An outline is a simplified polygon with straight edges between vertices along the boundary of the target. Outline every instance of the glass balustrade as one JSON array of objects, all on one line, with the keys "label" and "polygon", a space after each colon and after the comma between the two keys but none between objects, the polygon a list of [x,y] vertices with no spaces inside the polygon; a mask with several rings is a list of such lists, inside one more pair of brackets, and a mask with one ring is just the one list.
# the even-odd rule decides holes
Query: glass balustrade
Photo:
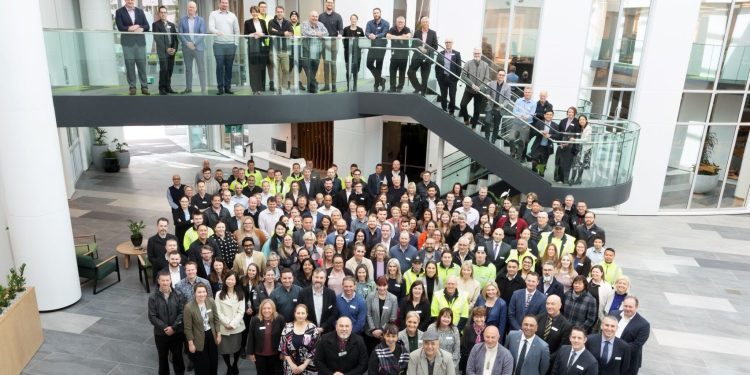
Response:
[{"label": "glass balustrade", "polygon": [[[467,89],[475,90],[483,102],[476,128],[464,125],[461,117],[451,121],[467,130],[464,136],[475,137],[487,147],[511,155],[511,147],[522,157],[516,161],[551,184],[557,184],[555,170],[565,170],[563,181],[574,180],[573,171],[582,175],[580,186],[590,187],[622,184],[630,179],[639,129],[634,122],[589,113],[590,135],[582,139],[580,134],[545,130],[541,121],[517,108],[518,95],[498,96],[488,83],[471,75],[459,64],[444,61],[440,52],[422,44],[420,40],[371,40],[363,38],[292,37],[286,38],[237,35],[228,36],[145,33],[141,35],[111,31],[92,31],[47,29],[44,34],[53,95],[132,95],[131,87],[137,87],[135,95],[142,95],[140,89],[146,87],[153,96],[167,89],[187,95],[215,95],[220,92],[216,76],[231,76],[231,92],[238,95],[308,95],[350,91],[381,92],[405,95],[419,95],[441,110],[440,91],[435,66],[450,67],[448,78],[456,82],[456,107]],[[455,154],[444,160],[444,176],[455,175],[471,178],[486,175],[487,170],[498,170],[497,166],[479,166],[465,154]],[[527,155],[534,154],[537,143],[547,143],[550,151],[545,170],[532,170]],[[170,82],[159,75],[161,62],[169,66],[171,57],[175,60]],[[173,57],[165,52],[164,43],[175,37],[181,42]],[[567,155],[563,166],[555,165],[559,155]],[[518,142],[519,134],[528,134],[527,142]],[[497,67],[493,65],[491,75],[495,75]],[[474,111],[472,102],[467,110]]]}]

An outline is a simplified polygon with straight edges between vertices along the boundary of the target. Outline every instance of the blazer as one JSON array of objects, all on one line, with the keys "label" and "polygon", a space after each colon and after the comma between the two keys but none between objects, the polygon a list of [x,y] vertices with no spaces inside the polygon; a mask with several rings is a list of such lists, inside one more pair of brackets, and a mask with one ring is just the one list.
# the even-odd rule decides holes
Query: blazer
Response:
[{"label": "blazer", "polygon": [[317,324],[319,319],[316,315],[313,294],[313,290],[312,286],[301,289],[298,299],[299,303],[307,306],[308,312],[308,320],[323,328],[323,332],[329,332],[334,330],[336,320],[339,316],[338,311],[335,292],[331,289],[326,287],[323,288],[323,302],[322,317],[320,317],[321,324]]},{"label": "blazer", "polygon": [[367,314],[366,321],[366,333],[368,336],[372,336],[372,330],[381,329],[389,322],[394,322],[397,320],[398,306],[398,302],[396,296],[388,292],[381,313],[379,306],[378,296],[377,292],[371,294],[366,301]]},{"label": "blazer", "polygon": [[[204,51],[204,40],[205,36],[201,35],[189,35],[189,27],[188,16],[184,16],[179,19],[178,27],[180,33],[179,37],[184,45],[188,43],[192,42],[198,51]],[[195,15],[193,34],[206,34],[206,23],[202,17]]]},{"label": "blazer", "polygon": [[[265,325],[261,322],[260,318],[257,314],[251,320],[248,327],[247,347],[246,345],[248,355],[253,355],[256,353],[262,352],[264,348],[264,338],[266,331]],[[274,344],[281,342],[281,333],[285,325],[283,316],[277,314],[271,324],[271,337],[272,349],[274,353],[278,353],[278,345]]]},{"label": "blazer", "polygon": [[[236,255],[232,266],[232,270],[239,275],[245,276],[248,266],[244,252],[241,252]],[[253,263],[259,266],[261,274],[264,272],[266,263],[265,257],[261,251],[254,250],[252,257]]]},{"label": "blazer", "polygon": [[542,293],[536,290],[531,299],[528,308],[524,308],[526,296],[526,289],[525,288],[514,291],[510,301],[508,314],[510,329],[513,330],[519,330],[521,322],[526,314],[539,314],[545,312],[546,308],[546,296]]},{"label": "blazer", "polygon": [[[551,362],[554,362],[554,359],[559,349],[564,345],[569,345],[569,337],[572,326],[568,320],[560,313],[553,319],[549,336],[548,336],[546,341],[549,347]],[[544,336],[544,332],[547,322],[550,318],[549,314],[546,312],[537,316],[538,326],[536,335],[542,339]]]},{"label": "blazer", "polygon": [[[472,349],[467,360],[466,375],[482,375],[484,372],[485,357],[487,350],[485,343],[481,343],[475,345]],[[509,351],[500,345],[498,343],[497,352],[492,370],[492,374],[503,375],[509,375],[513,372],[514,366],[514,360]]]},{"label": "blazer", "polygon": [[310,187],[308,190],[304,179],[298,181],[300,189],[300,195],[306,195],[310,199],[314,199],[315,195],[321,190],[319,186],[319,180],[311,178],[309,183]]},{"label": "blazer", "polygon": [[127,28],[133,25],[139,25],[146,32],[150,31],[150,27],[147,20],[145,13],[141,8],[134,8],[135,18],[135,23],[131,19],[125,6],[117,9],[115,13],[115,22],[118,30],[125,33],[121,35],[121,45],[124,47],[129,47],[138,46],[145,47],[145,37],[143,33],[129,33]]},{"label": "blazer", "polygon": [[[408,351],[409,347],[409,343],[408,339],[409,339],[408,335],[405,329],[402,330],[398,332],[398,339],[402,341],[407,349]],[[417,341],[418,349],[421,349],[423,344],[422,338],[423,334],[422,330],[418,329],[417,332]]]},{"label": "blazer", "polygon": [[614,291],[611,285],[602,279],[602,284],[599,285],[598,292],[598,300],[599,304],[598,309],[598,313],[599,323],[607,315],[612,303],[614,295]]},{"label": "blazer", "polygon": [[[500,104],[511,100],[511,94],[510,85],[508,82],[504,82],[500,88],[499,92],[500,98],[497,102]],[[493,100],[495,100],[495,96],[498,90],[497,85],[498,87],[497,80],[488,83],[483,89],[488,96]],[[487,101],[486,108],[488,111],[492,109],[497,105],[491,101]]]},{"label": "blazer", "polygon": [[[432,57],[434,51],[437,51],[438,47],[438,40],[436,32],[432,29],[428,29],[425,44],[430,47],[425,54]],[[412,38],[416,40],[412,42],[412,46],[416,48],[422,46],[422,36],[423,32],[420,26],[418,29],[413,32]],[[414,54],[415,58],[419,59],[420,58],[419,54]]]},{"label": "blazer", "polygon": [[[156,44],[156,52],[159,57],[165,57],[169,56],[166,50],[168,48],[173,48],[177,51],[179,44],[178,34],[177,28],[174,23],[167,21],[167,25],[169,26],[169,31],[165,28],[164,22],[160,21],[155,21],[152,26],[152,32],[157,33],[166,33],[164,34],[154,35],[154,40]],[[165,35],[168,31],[169,35]]]},{"label": "blazer", "polygon": [[551,374],[556,375],[564,375],[575,374],[598,375],[598,363],[595,357],[588,350],[584,349],[569,369],[567,363],[571,354],[572,348],[570,345],[565,345],[560,349],[560,353],[557,357],[553,365]]},{"label": "blazer", "polygon": [[[442,349],[438,349],[434,360],[433,375],[456,375],[456,368],[453,361],[452,354]],[[423,353],[423,349],[420,348],[409,355],[409,361],[407,369],[407,375],[430,375],[427,357]]]},{"label": "blazer", "polygon": [[[546,375],[550,362],[550,356],[548,344],[539,337],[535,335],[532,341],[531,346],[527,348],[526,354],[522,368],[516,370],[515,375]],[[519,357],[519,352],[522,347],[521,342],[524,335],[522,331],[511,331],[508,335],[505,341],[505,346],[509,350],[515,363]]]},{"label": "blazer", "polygon": [[[193,341],[197,351],[203,351],[205,337],[205,333],[203,325],[203,319],[201,315],[200,309],[195,300],[194,300],[185,305],[184,312],[184,328],[185,336],[187,341]],[[208,297],[205,302],[208,318],[209,325],[213,335],[218,335],[221,323],[216,309],[216,305],[213,299]]]},{"label": "blazer", "polygon": [[[631,362],[629,372],[634,374],[637,373],[641,366],[642,358],[642,347],[648,339],[650,334],[650,323],[638,313],[636,313],[621,334],[620,338],[630,345],[631,349]],[[622,314],[622,310],[617,313],[618,320],[621,320]]]},{"label": "blazer", "polygon": [[579,133],[582,132],[578,123],[577,119],[575,119],[568,124],[568,118],[566,117],[559,122],[558,130],[562,132],[555,135],[554,139],[559,140],[566,140],[566,142],[571,135],[566,135],[560,133]]},{"label": "blazer", "polygon": [[[214,268],[213,270],[215,260],[212,257],[210,272],[207,273],[204,266],[201,258],[196,259],[198,260],[194,260],[197,264],[197,276],[207,280],[209,279],[210,274],[214,272]],[[210,296],[213,297],[215,296]]]},{"label": "blazer", "polygon": [[[250,36],[247,40],[248,47],[257,42],[261,49],[262,50],[266,50],[267,48],[266,46],[268,38],[267,37],[256,39]],[[243,34],[248,35],[259,31],[255,29],[255,25],[252,19],[249,19],[244,22]],[[267,25],[265,20],[259,18],[259,23],[261,27],[261,30],[264,35],[268,35]],[[258,181],[255,182],[258,183]]]},{"label": "blazer", "polygon": [[336,372],[340,372],[349,375],[360,374],[364,374],[367,369],[369,356],[363,338],[356,334],[352,334],[347,341],[344,351],[339,351],[338,346],[338,338],[336,332],[330,332],[321,336],[317,346],[314,363],[317,368],[320,375],[332,375]]},{"label": "blazer", "polygon": [[626,375],[629,369],[631,358],[631,350],[630,345],[620,338],[615,338],[612,347],[609,362],[603,362],[607,359],[602,357],[602,334],[592,334],[588,336],[586,343],[586,348],[599,362],[599,375]]},{"label": "blazer", "polygon": [[562,284],[553,276],[550,286],[547,290],[547,292],[544,292],[544,283],[541,279],[536,289],[544,294],[548,297],[551,295],[555,295],[559,296],[561,301],[564,301],[564,288]]},{"label": "blazer", "polygon": [[449,74],[444,67],[445,50],[439,52],[436,58],[435,70],[435,74],[438,79],[444,77],[453,82],[457,82],[462,72],[462,65],[460,52],[456,50],[452,50],[453,54],[451,59],[452,63],[449,70],[453,74]]},{"label": "blazer", "polygon": [[373,197],[377,197],[380,192],[380,185],[383,183],[381,182],[386,180],[385,174],[381,174],[379,178],[377,174],[374,173],[369,175],[367,182],[367,192]]}]

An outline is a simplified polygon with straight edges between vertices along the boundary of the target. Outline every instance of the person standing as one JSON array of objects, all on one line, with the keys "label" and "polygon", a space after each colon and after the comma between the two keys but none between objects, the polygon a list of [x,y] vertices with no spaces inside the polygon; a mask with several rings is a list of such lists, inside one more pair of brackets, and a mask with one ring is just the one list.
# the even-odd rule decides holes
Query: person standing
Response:
[{"label": "person standing", "polygon": [[115,14],[115,21],[118,31],[123,32],[121,36],[121,43],[125,65],[127,81],[129,86],[129,95],[136,95],[135,69],[137,68],[141,89],[142,95],[150,95],[148,88],[146,58],[145,39],[144,32],[148,32],[150,28],[144,11],[135,6],[135,0],[124,0],[125,5],[117,10]]},{"label": "person standing", "polygon": [[221,335],[219,331],[221,324],[214,300],[209,297],[208,287],[202,283],[197,283],[194,288],[194,300],[185,305],[184,312],[184,326],[185,336],[188,343],[188,350],[191,354],[193,364],[196,375],[209,374],[216,374],[218,366],[218,356],[217,345],[221,345]]},{"label": "person standing", "polygon": [[329,39],[324,42],[325,46],[324,51],[324,86],[321,91],[326,91],[337,92],[336,83],[336,71],[338,48],[338,41],[337,37],[343,36],[343,23],[341,15],[334,11],[334,0],[325,0],[325,11],[319,15],[319,20],[325,27],[328,32]]},{"label": "person standing", "polygon": [[650,333],[650,323],[637,311],[639,307],[639,300],[634,296],[631,295],[626,297],[622,303],[622,311],[617,316],[619,323],[616,332],[616,336],[620,338],[630,345],[631,349],[631,360],[628,373],[633,375],[637,375],[642,363],[642,349],[649,337]]},{"label": "person standing", "polygon": [[213,42],[213,50],[216,61],[216,78],[218,89],[217,95],[229,94],[230,95],[235,94],[231,90],[232,72],[233,64],[237,47],[237,37],[240,33],[239,24],[236,15],[229,10],[229,0],[220,0],[219,9],[212,12],[209,17],[208,33],[215,35]]},{"label": "person standing", "polygon": [[497,79],[486,86],[486,93],[490,99],[487,101],[486,110],[489,116],[485,121],[485,138],[494,144],[499,135],[499,126],[501,122],[504,111],[500,108],[510,100],[511,94],[510,85],[506,83],[506,72],[502,68],[497,70]]},{"label": "person standing", "polygon": [[436,60],[435,71],[435,75],[437,79],[440,90],[440,95],[439,99],[442,109],[453,116],[456,108],[455,103],[457,84],[459,78],[461,74],[461,57],[460,52],[453,50],[453,39],[448,37],[445,41],[445,49],[439,52]]},{"label": "person standing", "polygon": [[384,57],[386,52],[385,48],[387,44],[386,35],[390,28],[389,22],[381,18],[381,8],[373,8],[373,20],[368,21],[365,30],[366,37],[371,40],[371,48],[368,52],[366,64],[374,78],[374,91],[385,90],[385,80],[382,76],[382,70]]},{"label": "person standing", "polygon": [[[473,59],[464,63],[462,76],[464,80],[472,85],[466,85],[460,104],[459,116],[462,116],[465,125],[471,124],[472,127],[476,127],[479,117],[480,112],[484,109],[484,97],[480,91],[485,83],[489,82],[490,78],[489,72],[490,70],[489,66],[485,61],[481,60],[481,48],[474,48],[473,53]],[[468,104],[472,100],[474,100],[474,110],[470,119],[467,110]]]},{"label": "person standing", "polygon": [[440,337],[435,330],[425,332],[422,336],[422,347],[410,353],[407,371],[407,375],[456,375],[456,369],[453,360],[452,354],[444,350],[439,348],[439,341]]},{"label": "person standing", "polygon": [[286,324],[281,334],[281,338],[279,346],[279,350],[283,360],[284,375],[313,375],[317,374],[316,367],[314,360],[318,346],[320,336],[316,325],[308,320],[308,311],[306,305],[300,304],[294,308],[294,320]]},{"label": "person standing", "polygon": [[599,363],[599,373],[605,375],[627,375],[629,371],[631,352],[631,346],[623,340],[615,336],[618,328],[618,320],[616,316],[608,315],[603,318],[601,322],[601,333],[597,334],[592,334],[587,337],[586,347],[593,355]]},{"label": "person standing", "polygon": [[[429,17],[423,16],[420,20],[420,28],[414,32],[413,37],[415,39],[414,44],[421,54],[415,52],[412,56],[412,61],[408,69],[407,74],[410,82],[414,88],[414,94],[425,95],[427,90],[427,83],[430,67],[432,63],[431,58],[434,58],[434,53],[438,48],[438,38],[436,32],[429,28]],[[416,74],[419,69],[421,77],[421,84]]]},{"label": "person standing", "polygon": [[149,320],[154,327],[154,339],[159,359],[158,363],[160,375],[169,374],[169,354],[172,356],[173,369],[176,374],[182,374],[185,369],[182,355],[183,345],[185,338],[183,331],[183,315],[185,300],[184,296],[172,288],[171,276],[168,271],[160,271],[157,277],[159,288],[149,296],[148,305],[148,312]]},{"label": "person standing", "polygon": [[187,6],[187,15],[181,18],[179,24],[180,38],[183,44],[183,55],[185,67],[185,77],[186,87],[182,94],[187,94],[192,92],[193,65],[193,61],[197,63],[201,93],[206,94],[206,82],[204,52],[205,47],[203,34],[206,34],[206,25],[204,19],[197,15],[197,5],[194,1],[190,1]]},{"label": "person standing", "polygon": [[571,181],[570,174],[578,149],[575,144],[570,142],[575,142],[576,136],[581,130],[576,117],[577,113],[576,107],[569,107],[566,112],[566,117],[559,122],[559,133],[554,139],[565,142],[566,143],[558,143],[558,146],[555,157],[555,167],[554,179],[556,182],[567,183]]},{"label": "person standing", "polygon": [[318,93],[316,77],[318,70],[321,56],[323,52],[323,47],[324,40],[319,39],[329,35],[328,31],[324,25],[319,20],[319,12],[312,10],[309,15],[309,21],[303,22],[302,27],[302,36],[308,37],[303,40],[303,48],[306,61],[304,65],[305,73],[308,79],[308,89],[310,93]]},{"label": "person standing", "polygon": [[519,161],[524,161],[526,152],[526,146],[529,140],[530,128],[533,124],[536,105],[531,99],[532,95],[532,88],[528,86],[523,89],[523,97],[518,98],[515,103],[513,110],[516,119],[512,125],[508,139],[511,147],[511,155]]},{"label": "person standing", "polygon": [[496,374],[505,375],[509,375],[513,372],[514,362],[510,352],[505,348],[499,344],[500,334],[496,326],[488,326],[483,333],[483,342],[476,344],[471,350],[467,363],[466,375]]},{"label": "person standing", "polygon": [[248,327],[247,351],[249,360],[255,363],[257,374],[275,375],[281,373],[281,361],[279,355],[279,347],[276,343],[281,342],[281,333],[285,325],[284,318],[277,313],[274,302],[268,298],[260,302],[258,315],[252,318]]},{"label": "person standing", "polygon": [[268,33],[266,22],[260,18],[260,12],[257,6],[250,6],[251,19],[245,21],[244,26],[244,35],[250,36],[247,40],[247,46],[249,66],[251,91],[258,96],[263,89],[263,80],[265,73],[265,68],[268,63],[268,38],[265,37]]},{"label": "person standing", "polygon": [[520,331],[513,331],[508,334],[505,345],[510,352],[514,361],[514,375],[546,375],[550,362],[550,356],[548,344],[536,335],[538,323],[534,316],[529,315],[524,317]]},{"label": "person standing", "polygon": [[345,54],[344,54],[346,69],[347,91],[357,91],[357,78],[360,67],[361,57],[361,50],[359,46],[359,38],[364,37],[365,33],[361,27],[357,26],[358,17],[355,13],[350,16],[350,26],[343,29],[343,35],[344,38],[343,42]]},{"label": "person standing", "polygon": [[398,327],[393,323],[387,323],[382,330],[382,340],[371,353],[368,365],[368,375],[396,375],[403,374],[407,369],[410,353],[407,349],[404,342],[399,339]]},{"label": "person standing", "polygon": [[361,374],[366,372],[368,364],[368,356],[365,344],[361,336],[353,333],[352,328],[352,321],[349,317],[343,316],[337,320],[335,331],[324,334],[318,343],[315,353],[315,365],[320,375]]},{"label": "person standing", "polygon": [[[238,278],[235,272],[229,271],[225,277],[222,289],[217,293],[216,298],[217,311],[221,325],[218,330],[222,337],[221,342],[218,346],[218,351],[222,356],[228,370],[235,374],[239,374],[238,366],[238,362],[240,355],[242,333],[246,328],[243,320],[245,309],[245,298],[244,293],[238,283]],[[230,356],[234,358],[230,362]]]},{"label": "person standing", "polygon": [[282,87],[286,87],[288,91],[291,89],[289,75],[290,71],[289,50],[290,40],[294,33],[292,23],[284,18],[284,14],[285,10],[283,6],[278,5],[275,10],[275,17],[269,21],[267,26],[269,34],[276,37],[271,39],[271,63],[277,65],[279,83],[277,93],[282,94]]},{"label": "person standing", "polygon": [[571,329],[570,340],[571,345],[565,345],[559,350],[559,354],[556,358],[552,367],[552,374],[557,375],[570,375],[575,374],[594,375],[598,374],[598,363],[595,357],[586,349],[585,344],[587,340],[585,329],[575,326]]},{"label": "person standing", "polygon": [[[386,35],[387,39],[391,40],[391,58],[389,70],[390,78],[390,88],[388,92],[401,92],[404,85],[406,69],[409,56],[409,50],[411,34],[411,30],[405,26],[405,19],[402,15],[396,19],[395,26],[390,29]],[[395,78],[398,72],[398,84]]]},{"label": "person standing", "polygon": [[175,24],[167,20],[167,7],[162,5],[158,9],[159,20],[154,22],[152,26],[152,32],[161,34],[153,36],[156,46],[156,50],[159,62],[159,95],[176,94],[171,85],[171,79],[174,67],[176,53],[179,45],[179,41]]}]

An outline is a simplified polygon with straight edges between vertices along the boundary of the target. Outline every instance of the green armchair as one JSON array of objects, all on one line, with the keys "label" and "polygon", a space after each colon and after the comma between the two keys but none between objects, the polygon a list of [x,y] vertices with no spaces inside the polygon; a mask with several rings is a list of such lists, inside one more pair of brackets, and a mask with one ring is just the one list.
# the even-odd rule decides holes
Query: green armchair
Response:
[{"label": "green armchair", "polygon": [[[94,289],[93,293],[96,294],[108,288],[121,281],[119,262],[117,255],[114,255],[98,263],[90,256],[76,254],[79,277],[88,279],[87,282],[93,279],[94,281]],[[115,272],[117,273],[117,281],[112,283],[104,288],[97,291],[98,282]]]},{"label": "green armchair", "polygon": [[74,244],[77,255],[89,255],[96,260],[98,257],[98,246],[95,233],[90,235],[86,235],[74,236]]},{"label": "green armchair", "polygon": [[153,268],[148,258],[142,255],[138,255],[138,266],[139,280],[144,286],[147,293],[150,293],[150,286],[154,277],[154,273]]}]

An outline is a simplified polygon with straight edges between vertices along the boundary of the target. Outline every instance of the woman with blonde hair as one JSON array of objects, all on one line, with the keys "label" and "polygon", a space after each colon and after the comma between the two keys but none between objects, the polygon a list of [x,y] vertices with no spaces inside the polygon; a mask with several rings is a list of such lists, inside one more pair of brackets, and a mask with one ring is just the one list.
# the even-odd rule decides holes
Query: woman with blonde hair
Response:
[{"label": "woman with blonde hair", "polygon": [[401,270],[399,261],[395,257],[388,260],[386,272],[385,276],[387,281],[388,287],[388,292],[396,296],[398,301],[401,301],[405,294],[405,287]]},{"label": "woman with blonde hair", "polygon": [[465,296],[468,300],[470,309],[475,305],[481,289],[479,282],[474,279],[473,268],[473,261],[465,261],[460,268],[460,276],[457,281],[457,287],[459,291],[459,296]]},{"label": "woman with blonde hair", "polygon": [[571,254],[567,253],[561,256],[556,265],[556,269],[554,277],[562,284],[564,289],[564,293],[566,293],[571,289],[573,280],[578,275],[573,266],[573,258]]},{"label": "woman with blonde hair", "polygon": [[275,344],[281,341],[281,333],[285,325],[283,317],[277,313],[275,304],[270,298],[262,301],[259,306],[259,312],[250,322],[248,326],[247,359],[254,362],[258,374],[277,374],[281,372],[281,361],[279,355],[279,346]]},{"label": "woman with blonde hair", "polygon": [[263,245],[264,245],[267,238],[263,231],[259,229],[255,226],[255,222],[253,218],[249,216],[243,218],[241,227],[234,231],[234,235],[235,239],[240,244],[243,238],[249,237],[253,238],[256,249],[262,249]]},{"label": "woman with blonde hair", "polygon": [[606,302],[604,309],[606,312],[605,314],[615,313],[621,309],[622,302],[624,301],[625,297],[627,297],[630,290],[631,283],[629,277],[622,275],[615,280],[614,288],[614,292],[611,297],[611,299]]}]

